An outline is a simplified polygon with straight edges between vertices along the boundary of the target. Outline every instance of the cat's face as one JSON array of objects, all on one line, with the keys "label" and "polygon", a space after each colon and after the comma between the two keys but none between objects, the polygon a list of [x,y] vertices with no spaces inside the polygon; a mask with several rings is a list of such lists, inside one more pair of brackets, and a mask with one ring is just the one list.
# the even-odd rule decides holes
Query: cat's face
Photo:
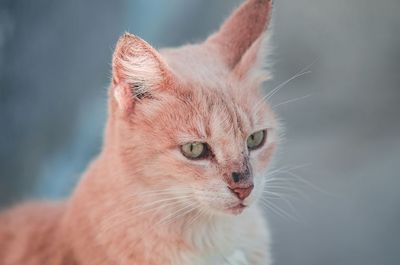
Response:
[{"label": "cat's face", "polygon": [[[262,71],[263,35],[269,17],[270,1],[247,1],[225,24],[218,33],[211,36],[205,43],[157,52],[148,44],[135,36],[127,34],[118,43],[113,62],[112,113],[117,121],[118,141],[126,168],[133,173],[130,177],[137,176],[150,192],[159,190],[160,194],[168,194],[185,205],[212,213],[224,213],[237,214],[261,197],[264,187],[264,175],[276,145],[277,135],[277,126],[273,113],[263,98],[263,94],[260,89],[262,81],[268,77],[266,72]],[[257,15],[260,19],[250,20],[252,32],[245,34],[246,38],[242,39],[233,30],[232,24],[246,22],[246,15],[253,17]],[[226,51],[226,42],[238,42]]]},{"label": "cat's face", "polygon": [[[216,211],[238,213],[246,206],[250,205],[260,197],[263,190],[263,179],[276,143],[276,124],[272,113],[266,104],[260,100],[260,93],[254,93],[254,88],[248,87],[249,93],[237,94],[226,91],[198,86],[184,91],[171,94],[166,94],[142,99],[135,107],[135,114],[131,116],[128,129],[124,132],[126,148],[136,149],[132,156],[140,155],[140,158],[134,157],[127,158],[127,162],[134,166],[136,171],[140,168],[140,173],[155,190],[170,190],[172,196],[183,197],[188,202],[196,202],[199,207],[203,207],[211,211]],[[239,194],[235,193],[235,188],[239,189]]]}]

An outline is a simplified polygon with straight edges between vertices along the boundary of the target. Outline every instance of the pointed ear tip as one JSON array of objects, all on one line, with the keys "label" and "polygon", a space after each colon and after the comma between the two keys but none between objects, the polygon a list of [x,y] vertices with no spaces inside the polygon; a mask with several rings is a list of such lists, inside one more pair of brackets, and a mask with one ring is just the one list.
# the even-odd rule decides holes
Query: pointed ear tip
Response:
[{"label": "pointed ear tip", "polygon": [[269,4],[273,5],[274,4],[274,0],[247,0],[248,2],[253,1],[260,4]]},{"label": "pointed ear tip", "polygon": [[253,2],[254,4],[263,5],[268,5],[273,6],[275,1],[273,0],[248,0],[244,2]]},{"label": "pointed ear tip", "polygon": [[247,2],[254,2],[251,4],[257,6],[258,9],[263,12],[266,10],[266,13],[269,17],[274,6],[274,1],[272,0],[247,0]]},{"label": "pointed ear tip", "polygon": [[134,47],[138,47],[139,45],[144,46],[146,46],[146,42],[139,37],[135,35],[128,32],[126,32],[122,35],[121,35],[116,44],[114,51],[114,57],[118,57],[118,55],[127,54],[129,54]]},{"label": "pointed ear tip", "polygon": [[119,38],[117,42],[117,46],[121,44],[122,43],[131,42],[136,41],[141,39],[137,36],[133,34],[128,32],[124,32]]},{"label": "pointed ear tip", "polygon": [[127,31],[125,31],[122,36],[125,37],[134,37],[135,35]]}]

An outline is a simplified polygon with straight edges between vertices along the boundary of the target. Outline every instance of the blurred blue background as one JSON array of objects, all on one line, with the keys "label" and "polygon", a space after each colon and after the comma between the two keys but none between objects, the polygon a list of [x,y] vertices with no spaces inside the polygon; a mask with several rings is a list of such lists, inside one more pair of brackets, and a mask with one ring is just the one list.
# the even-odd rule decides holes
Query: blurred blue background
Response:
[{"label": "blurred blue background", "polygon": [[[280,0],[275,3],[273,23],[273,47],[274,79],[264,86],[268,92],[313,62],[310,73],[291,81],[270,99],[285,127],[285,138],[277,158],[277,167],[292,167],[290,172],[283,171],[279,177],[288,179],[295,190],[282,190],[293,206],[283,200],[274,202],[291,217],[266,209],[271,225],[273,239],[273,255],[277,265],[339,265],[400,264],[400,15],[400,0],[340,0],[332,1],[310,0]],[[217,28],[223,20],[240,1],[170,0],[144,0],[48,1],[0,0],[0,205],[5,206],[29,198],[61,198],[68,195],[88,163],[100,150],[106,111],[106,92],[110,77],[111,54],[118,36],[127,31],[137,34],[157,47],[172,46],[201,40]],[[298,175],[305,181],[298,181],[291,173]]]}]

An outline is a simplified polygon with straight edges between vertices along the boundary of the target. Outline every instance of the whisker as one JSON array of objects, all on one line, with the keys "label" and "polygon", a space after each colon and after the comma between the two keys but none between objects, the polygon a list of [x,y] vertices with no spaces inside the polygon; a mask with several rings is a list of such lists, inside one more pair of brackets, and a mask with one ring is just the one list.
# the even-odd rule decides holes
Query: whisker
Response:
[{"label": "whisker", "polygon": [[175,219],[177,218],[176,214],[184,212],[185,213],[186,211],[184,210],[190,209],[191,212],[195,203],[190,203],[174,212],[161,219],[156,225],[161,225],[164,223],[162,222],[168,221],[171,217],[173,221]]},{"label": "whisker", "polygon": [[189,225],[189,227],[193,224],[194,224],[195,221],[200,218],[200,215],[201,217],[204,213],[203,212],[205,211],[201,208],[200,207],[196,215],[195,214],[187,224],[188,227]]},{"label": "whisker", "polygon": [[157,204],[164,202],[166,202],[170,201],[184,199],[193,197],[190,195],[183,195],[181,196],[176,196],[162,199],[149,202],[142,205],[138,205],[138,206],[133,208],[133,209],[137,209],[144,208]]},{"label": "whisker", "polygon": [[288,100],[277,104],[271,107],[273,108],[273,109],[279,106],[294,102],[304,99],[311,97],[311,94],[310,94],[303,96]]},{"label": "whisker", "polygon": [[264,200],[262,200],[262,201],[266,207],[267,207],[277,214],[278,215],[284,218],[288,218],[292,220],[297,222],[299,220],[292,215],[288,213],[282,209],[277,206],[272,204],[271,202]]},{"label": "whisker", "polygon": [[174,192],[189,191],[193,189],[189,188],[168,188],[170,189],[154,190],[149,190],[142,192],[135,192],[131,195],[141,196],[146,195],[163,194],[171,194],[169,193]]},{"label": "whisker", "polygon": [[252,109],[253,112],[258,110],[259,105],[266,100],[268,100],[283,87],[295,79],[304,75],[312,72],[308,70],[318,61],[319,57],[316,57],[311,63],[303,68],[299,71],[294,74],[294,76],[283,82],[269,92],[269,93],[256,103]]},{"label": "whisker", "polygon": [[169,201],[163,204],[157,205],[156,207],[152,208],[145,208],[144,211],[140,211],[135,214],[137,216],[139,216],[150,212],[155,211],[155,213],[158,213],[158,210],[163,209],[167,207],[168,207],[182,203],[183,203],[182,201],[178,200],[169,200]]},{"label": "whisker", "polygon": [[276,199],[284,201],[291,209],[294,213],[295,212],[295,208],[291,201],[283,194],[279,194],[279,193],[272,192],[272,194],[274,196],[269,195],[271,194],[271,192],[269,191],[264,192],[268,195],[264,196],[266,195],[262,196],[267,199]]},{"label": "whisker", "polygon": [[301,69],[301,71],[297,73],[292,77],[282,83],[269,92],[266,96],[266,100],[268,100],[282,88],[287,84],[296,79],[304,75],[311,73],[311,71],[304,71],[304,73]]},{"label": "whisker", "polygon": [[[306,194],[300,190],[295,188],[290,182],[288,182],[289,187],[280,185],[267,185],[265,188],[266,191],[282,191],[292,192],[292,193],[297,195],[308,201],[310,201],[310,200],[309,196],[306,196]],[[290,193],[289,194],[290,196]]]},{"label": "whisker", "polygon": [[252,107],[252,111],[253,113],[258,111],[258,109],[261,105],[263,102],[267,101],[272,98],[273,94],[274,95],[281,89],[286,85],[292,81],[304,75],[311,73],[311,71],[307,71],[305,72],[301,72],[296,74],[292,77],[279,85],[272,90],[264,96]]},{"label": "whisker", "polygon": [[337,197],[337,195],[330,192],[321,188],[314,184],[309,181],[306,180],[298,175],[293,173],[294,172],[289,171],[285,172],[287,173],[293,177],[300,182],[305,184],[306,185],[323,194],[330,196]]},{"label": "whisker", "polygon": [[170,225],[170,224],[175,222],[175,221],[181,217],[186,215],[195,210],[195,206],[194,208],[192,204],[191,207],[190,207],[185,211],[180,213],[172,218],[167,222],[166,222],[163,224],[161,223],[160,225]]},{"label": "whisker", "polygon": [[110,225],[108,226],[103,227],[102,231],[107,231],[113,227],[111,226],[115,226],[127,223],[132,221],[132,215],[135,216],[140,216],[148,213],[155,214],[159,212],[159,210],[166,208],[171,206],[178,205],[185,202],[183,202],[179,200],[176,200],[176,198],[169,198],[172,200],[167,201],[156,206],[151,208],[142,208],[145,209],[141,211],[137,211],[138,209],[134,207],[129,209],[124,213],[128,213],[127,214],[125,218],[121,219],[121,216],[117,215],[107,217],[104,223],[110,223]]},{"label": "whisker", "polygon": [[274,213],[279,217],[283,218],[287,220],[289,218],[278,211],[274,208],[270,206],[270,204],[263,200],[261,200],[262,204],[268,209],[272,211]]},{"label": "whisker", "polygon": [[263,197],[271,199],[281,199],[282,197],[283,196],[279,196],[272,194],[270,194],[266,192],[263,192]]}]

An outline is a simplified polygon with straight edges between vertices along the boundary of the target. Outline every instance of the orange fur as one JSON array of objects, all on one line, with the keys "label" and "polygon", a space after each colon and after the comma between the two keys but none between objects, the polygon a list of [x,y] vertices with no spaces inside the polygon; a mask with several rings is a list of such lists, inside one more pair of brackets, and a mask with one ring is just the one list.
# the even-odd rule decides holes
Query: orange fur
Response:
[{"label": "orange fur", "polygon": [[[105,265],[161,265],[242,264],[270,264],[267,227],[256,202],[263,190],[263,177],[275,148],[277,137],[277,125],[272,111],[262,99],[261,82],[269,77],[263,68],[265,31],[271,14],[271,2],[267,0],[247,0],[224,24],[221,29],[203,43],[158,51],[136,36],[127,33],[118,41],[113,58],[113,75],[109,96],[109,115],[102,152],[90,165],[70,199],[61,203],[30,203],[13,208],[0,215],[0,264],[7,265],[84,265],[88,264]],[[253,189],[249,197],[239,200],[229,189],[232,172],[243,172],[245,165],[252,169]],[[189,160],[180,153],[180,145],[194,141],[206,142],[212,148],[212,156],[201,160]],[[249,151],[246,147],[246,139],[250,134],[267,128],[267,140],[260,150]],[[239,202],[247,208],[236,208]]]}]

